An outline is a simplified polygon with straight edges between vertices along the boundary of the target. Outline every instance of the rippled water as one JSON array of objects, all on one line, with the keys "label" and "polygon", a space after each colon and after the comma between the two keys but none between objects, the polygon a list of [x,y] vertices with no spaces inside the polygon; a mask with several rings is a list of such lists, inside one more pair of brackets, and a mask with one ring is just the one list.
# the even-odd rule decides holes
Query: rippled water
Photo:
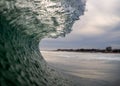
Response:
[{"label": "rippled water", "polygon": [[[91,81],[92,85],[90,84],[84,85],[90,80],[84,80],[83,85],[88,86],[98,86],[100,85],[96,84],[94,85],[92,84],[96,82],[97,83],[102,84],[99,86],[119,86],[120,85],[119,81],[120,83],[120,54],[116,54],[108,53],[107,54],[101,53],[83,53],[67,52],[55,52],[47,51],[43,51],[42,53],[49,65],[54,67],[54,68],[63,72],[64,73],[72,75],[76,77],[82,78],[81,77],[86,79],[95,80],[95,82],[92,83],[92,81]],[[80,82],[82,81],[77,81]]]}]

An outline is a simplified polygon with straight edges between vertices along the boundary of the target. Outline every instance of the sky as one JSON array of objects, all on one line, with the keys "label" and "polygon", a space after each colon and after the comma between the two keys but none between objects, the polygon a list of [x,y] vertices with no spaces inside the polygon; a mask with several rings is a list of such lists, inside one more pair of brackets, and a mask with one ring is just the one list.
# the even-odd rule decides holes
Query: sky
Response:
[{"label": "sky", "polygon": [[81,19],[80,20],[76,21],[72,28],[73,29],[71,33],[69,34],[64,38],[60,37],[56,39],[48,38],[43,39],[40,44],[41,51],[42,50],[49,50],[58,49],[68,48],[66,49],[72,48],[76,49],[77,48],[98,48],[103,49],[109,46],[113,47],[114,48],[120,48],[120,4],[120,0],[87,0],[86,9],[85,14],[79,18]]}]

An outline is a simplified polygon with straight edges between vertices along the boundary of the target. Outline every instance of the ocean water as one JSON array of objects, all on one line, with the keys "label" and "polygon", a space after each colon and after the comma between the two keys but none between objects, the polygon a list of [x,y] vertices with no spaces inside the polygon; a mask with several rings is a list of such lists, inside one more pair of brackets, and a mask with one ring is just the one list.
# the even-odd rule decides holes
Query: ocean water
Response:
[{"label": "ocean water", "polygon": [[57,70],[61,71],[61,72],[72,76],[72,78],[73,82],[77,83],[77,86],[120,86],[120,54],[108,53],[87,53],[69,52],[47,51],[42,51],[42,55],[44,56],[46,61],[47,61],[49,65],[53,67]]},{"label": "ocean water", "polygon": [[75,21],[79,19],[80,16],[84,14],[86,1],[84,0],[0,0],[0,86],[71,86],[73,85],[69,83],[58,74],[47,66],[46,62],[40,52],[38,47],[39,43],[43,38],[48,37],[56,38],[59,36],[65,36],[66,34],[71,32],[71,28]]}]

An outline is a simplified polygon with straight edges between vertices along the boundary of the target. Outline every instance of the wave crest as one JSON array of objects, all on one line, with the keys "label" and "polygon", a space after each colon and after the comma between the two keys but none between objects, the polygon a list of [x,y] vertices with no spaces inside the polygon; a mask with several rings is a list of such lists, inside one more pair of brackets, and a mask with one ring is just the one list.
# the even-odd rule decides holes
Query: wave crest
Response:
[{"label": "wave crest", "polygon": [[79,0],[1,0],[0,3],[0,12],[2,16],[3,14],[8,22],[9,20],[9,24],[14,27],[18,27],[17,29],[21,30],[22,28],[22,31],[24,27],[24,32],[25,32],[30,35],[35,34],[39,35],[37,36],[40,37],[46,37],[44,36],[52,37],[56,37],[61,35],[64,36],[65,34],[70,32],[71,30],[72,24],[73,26],[74,21],[79,19],[79,16],[84,14],[85,6],[85,2],[87,1]]}]

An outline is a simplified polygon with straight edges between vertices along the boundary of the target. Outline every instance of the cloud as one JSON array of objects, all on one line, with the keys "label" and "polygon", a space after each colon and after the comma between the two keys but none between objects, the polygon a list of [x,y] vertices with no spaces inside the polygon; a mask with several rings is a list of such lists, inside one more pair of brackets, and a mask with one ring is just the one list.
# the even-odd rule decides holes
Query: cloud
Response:
[{"label": "cloud", "polygon": [[114,27],[119,21],[120,23],[120,14],[119,16],[114,13],[114,10],[118,9],[117,8],[117,6],[113,4],[117,4],[118,2],[118,0],[108,0],[110,1],[106,0],[107,1],[102,0],[98,1],[94,0],[89,0],[87,6],[88,12],[85,13],[87,14],[80,19],[82,20],[77,21],[73,28],[74,30],[75,28],[74,33],[75,34],[79,34],[85,36],[93,36],[100,35],[104,34]]}]

